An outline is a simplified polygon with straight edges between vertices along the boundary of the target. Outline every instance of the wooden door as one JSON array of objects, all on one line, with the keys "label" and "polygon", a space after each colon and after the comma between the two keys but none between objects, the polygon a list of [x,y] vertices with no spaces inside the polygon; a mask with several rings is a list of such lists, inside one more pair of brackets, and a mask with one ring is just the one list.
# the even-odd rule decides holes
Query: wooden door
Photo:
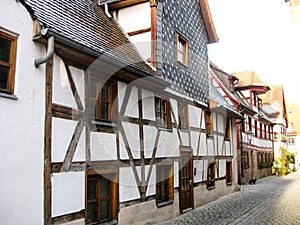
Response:
[{"label": "wooden door", "polygon": [[187,209],[193,208],[193,163],[192,152],[190,151],[183,151],[185,152],[181,152],[180,163],[180,178],[179,182],[180,188],[179,187],[180,203],[180,208],[181,212],[182,212]]}]

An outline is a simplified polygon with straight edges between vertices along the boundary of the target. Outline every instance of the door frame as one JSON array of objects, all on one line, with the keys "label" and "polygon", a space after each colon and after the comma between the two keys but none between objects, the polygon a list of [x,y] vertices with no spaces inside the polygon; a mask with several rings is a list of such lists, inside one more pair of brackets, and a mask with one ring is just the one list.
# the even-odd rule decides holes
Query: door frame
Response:
[{"label": "door frame", "polygon": [[[193,178],[193,152],[191,148],[189,147],[183,147],[185,148],[180,147],[180,160],[179,167],[180,165],[179,176],[179,203],[180,211],[181,213],[188,209],[193,209],[194,207],[194,202],[193,183],[194,185]],[[188,163],[190,164],[189,167],[189,182],[190,196],[190,200],[191,206],[189,207],[183,208],[185,204],[182,203],[182,197],[183,193],[182,186],[182,170],[183,166],[182,164],[183,156],[188,156],[190,157]]]}]

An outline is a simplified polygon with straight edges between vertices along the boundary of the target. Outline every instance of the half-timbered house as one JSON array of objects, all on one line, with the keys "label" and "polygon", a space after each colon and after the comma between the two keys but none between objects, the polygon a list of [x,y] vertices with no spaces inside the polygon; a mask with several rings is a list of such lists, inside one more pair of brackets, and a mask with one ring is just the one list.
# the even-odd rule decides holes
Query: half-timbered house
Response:
[{"label": "half-timbered house", "polygon": [[[212,62],[210,63],[211,71],[211,75],[214,80],[216,86],[220,89],[228,103],[243,116],[242,120],[237,121],[237,125],[236,129],[237,133],[237,145],[238,171],[239,183],[242,184],[248,182],[252,179],[258,179],[265,176],[271,175],[271,167],[273,160],[272,128],[274,122],[270,116],[262,108],[260,96],[269,89],[267,85],[263,84],[253,72],[234,74],[228,74]],[[245,86],[243,90],[241,90],[240,86]],[[260,93],[255,89],[260,90]],[[249,82],[250,80],[254,82]]]},{"label": "half-timbered house", "polygon": [[[1,197],[0,219],[2,224],[141,224],[152,223],[172,217],[224,195],[235,191],[237,182],[236,169],[236,142],[235,119],[240,115],[222,101],[222,96],[209,82],[207,44],[216,42],[217,38],[210,15],[207,0],[163,1],[108,1],[82,0],[66,1],[6,0],[0,10],[0,58],[1,158]],[[140,38],[145,45],[139,45]]]},{"label": "half-timbered house", "polygon": [[259,79],[258,75],[253,71],[247,71],[232,74],[239,80],[234,86],[234,90],[241,101],[245,102],[247,106],[240,109],[240,113],[244,115],[244,121],[237,129],[240,134],[240,138],[238,142],[238,152],[240,152],[241,161],[240,166],[240,183],[248,182],[251,180],[255,180],[272,174],[272,164],[274,155],[273,142],[273,138],[272,136],[274,123],[262,109],[262,96],[263,96],[270,91],[270,87]]}]

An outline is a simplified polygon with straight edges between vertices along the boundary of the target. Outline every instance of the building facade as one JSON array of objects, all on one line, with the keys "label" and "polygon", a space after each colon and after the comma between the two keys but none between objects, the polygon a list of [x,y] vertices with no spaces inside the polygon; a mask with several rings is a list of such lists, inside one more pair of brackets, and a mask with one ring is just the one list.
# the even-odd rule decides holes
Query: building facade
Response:
[{"label": "building facade", "polygon": [[[1,201],[0,217],[3,224],[142,224],[157,222],[174,216],[235,191],[237,183],[236,118],[240,117],[239,113],[222,102],[222,96],[210,83],[207,49],[207,44],[217,41],[207,1],[188,0],[181,3],[173,1],[56,1],[7,1],[1,9],[0,24],[1,46],[4,50],[1,56],[1,78],[0,101],[1,113],[1,179],[3,184],[0,189]],[[142,16],[135,18],[136,14],[131,12],[142,12]],[[145,41],[145,48],[137,44]]]}]

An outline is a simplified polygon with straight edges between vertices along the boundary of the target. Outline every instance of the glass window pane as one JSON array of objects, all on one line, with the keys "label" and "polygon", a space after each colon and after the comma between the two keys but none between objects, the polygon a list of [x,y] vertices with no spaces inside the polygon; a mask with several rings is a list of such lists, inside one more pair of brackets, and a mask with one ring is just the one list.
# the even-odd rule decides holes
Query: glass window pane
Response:
[{"label": "glass window pane", "polygon": [[96,192],[97,180],[95,179],[88,179],[88,183],[87,185],[88,191],[87,196],[87,200],[92,200],[96,199]]},{"label": "glass window pane", "polygon": [[9,69],[8,67],[0,66],[0,89],[7,89],[8,77],[9,73]]},{"label": "glass window pane", "polygon": [[106,120],[110,119],[109,118],[109,104],[105,103],[101,103],[101,119]]},{"label": "glass window pane", "polygon": [[110,201],[101,201],[100,204],[100,220],[109,219],[110,217],[109,213],[110,209]]},{"label": "glass window pane", "polygon": [[96,202],[94,203],[88,203],[87,208],[87,223],[96,222],[98,220],[97,217],[97,204]]},{"label": "glass window pane", "polygon": [[110,181],[102,177],[100,179],[100,197],[102,198],[111,196],[110,195]]},{"label": "glass window pane", "polygon": [[166,101],[162,101],[162,107],[161,112],[164,113],[166,112]]},{"label": "glass window pane", "polygon": [[10,60],[10,53],[11,45],[11,41],[1,38],[0,39],[0,61],[3,61],[8,63],[10,62],[9,58]]},{"label": "glass window pane", "polygon": [[155,101],[155,110],[156,112],[160,112],[160,100],[156,98]]},{"label": "glass window pane", "polygon": [[101,99],[102,101],[106,101],[106,103],[109,99],[109,86],[105,84],[105,86],[104,84],[101,90]]}]

